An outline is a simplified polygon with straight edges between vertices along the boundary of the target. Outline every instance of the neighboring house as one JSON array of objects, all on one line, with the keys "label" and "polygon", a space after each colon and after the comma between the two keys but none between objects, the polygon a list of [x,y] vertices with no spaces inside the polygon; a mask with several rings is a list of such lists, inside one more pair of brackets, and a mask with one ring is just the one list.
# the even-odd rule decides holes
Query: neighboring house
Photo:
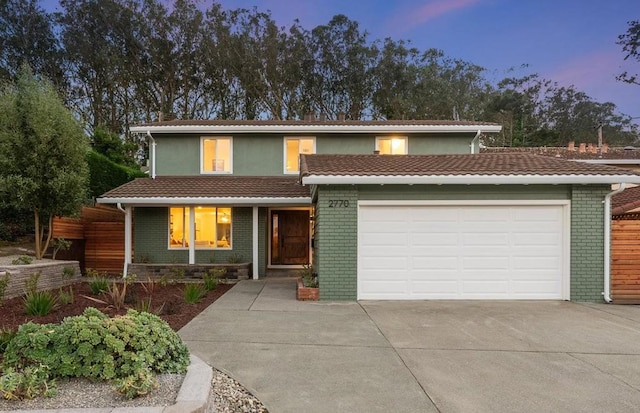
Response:
[{"label": "neighboring house", "polygon": [[480,134],[499,132],[500,125],[475,122],[428,121],[168,121],[133,127],[132,132],[147,135],[151,142],[151,177],[138,179],[104,194],[97,202],[116,204],[126,212],[126,252],[135,244],[135,253],[157,263],[196,263],[223,262],[235,254],[252,263],[254,279],[264,276],[269,269],[294,268],[312,262],[319,275],[321,299],[336,300],[375,299],[565,299],[599,301],[608,296],[606,256],[611,185],[624,182],[640,183],[640,175],[622,169],[530,155],[477,154]]}]

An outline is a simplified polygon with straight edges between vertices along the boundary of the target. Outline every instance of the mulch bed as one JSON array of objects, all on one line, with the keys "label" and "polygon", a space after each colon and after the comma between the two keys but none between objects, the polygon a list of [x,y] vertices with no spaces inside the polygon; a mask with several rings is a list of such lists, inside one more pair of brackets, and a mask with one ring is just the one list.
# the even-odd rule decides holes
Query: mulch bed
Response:
[{"label": "mulch bed", "polygon": [[[0,306],[0,328],[16,330],[20,325],[30,321],[41,324],[50,323],[57,323],[67,316],[79,315],[88,307],[94,307],[111,316],[125,314],[128,308],[136,309],[136,305],[142,301],[148,299],[151,295],[138,283],[129,284],[125,304],[126,308],[117,310],[111,306],[95,302],[86,296],[108,301],[104,295],[92,296],[90,286],[85,282],[80,282],[70,286],[73,290],[74,302],[59,307],[46,316],[38,317],[27,316],[25,313],[23,297],[18,297],[4,300]],[[151,311],[164,320],[176,331],[181,328],[230,289],[234,285],[224,284],[219,284],[215,290],[209,292],[199,303],[189,304],[184,301],[184,284],[176,284],[163,286],[156,283],[151,296]],[[52,293],[57,294],[57,289]]]}]

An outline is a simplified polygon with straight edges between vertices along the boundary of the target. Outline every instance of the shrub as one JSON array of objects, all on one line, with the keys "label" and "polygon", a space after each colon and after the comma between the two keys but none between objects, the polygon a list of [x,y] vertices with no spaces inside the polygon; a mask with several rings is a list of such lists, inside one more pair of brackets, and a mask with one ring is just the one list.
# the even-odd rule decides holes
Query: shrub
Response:
[{"label": "shrub", "polygon": [[24,255],[22,256],[20,256],[12,261],[12,265],[28,265],[33,263],[33,257],[32,257]]},{"label": "shrub", "polygon": [[38,288],[39,279],[41,275],[41,272],[37,272],[31,274],[28,279],[24,281],[24,289],[26,294],[33,293],[37,292]]},{"label": "shrub", "polygon": [[218,278],[210,273],[208,274],[203,275],[204,287],[206,291],[210,291],[214,290],[217,286],[218,282]]},{"label": "shrub", "polygon": [[68,289],[61,287],[60,288],[58,294],[58,302],[62,305],[66,305],[74,302],[74,294],[73,289],[70,285]]},{"label": "shrub", "polygon": [[137,169],[130,168],[126,166],[115,163],[105,156],[94,151],[90,151],[87,156],[87,160],[89,169],[89,197],[97,197],[106,192],[136,178],[146,177],[147,175]]},{"label": "shrub", "polygon": [[105,278],[99,277],[101,278],[95,278],[90,281],[89,282],[89,286],[91,290],[92,295],[96,295],[96,296],[102,293],[107,291],[109,287],[109,283],[107,279]]},{"label": "shrub", "polygon": [[64,267],[63,270],[63,278],[73,278],[75,275],[75,269],[72,267]]},{"label": "shrub", "polygon": [[5,399],[9,400],[32,399],[40,395],[47,397],[53,397],[56,393],[55,380],[50,380],[49,370],[47,366],[42,365],[38,366],[31,366],[27,367],[22,371],[17,371],[12,368],[7,368],[0,378],[0,391]]},{"label": "shrub", "polygon": [[82,315],[66,318],[59,324],[40,325],[32,323],[23,324],[8,345],[4,355],[2,369],[12,368],[19,371],[28,367],[41,365],[48,366],[52,378],[83,377],[93,380],[115,380],[116,386],[128,397],[146,394],[153,386],[149,379],[149,373],[184,373],[189,362],[189,352],[179,336],[161,319],[153,314],[128,310],[127,315],[111,318],[94,308],[88,308]]},{"label": "shrub", "polygon": [[0,353],[4,352],[8,344],[15,336],[17,332],[11,329],[6,328],[2,327],[4,328],[0,328]]},{"label": "shrub", "polygon": [[27,315],[34,316],[44,316],[48,314],[58,306],[58,298],[49,291],[36,291],[34,292],[28,292],[24,298],[25,311]]},{"label": "shrub", "polygon": [[205,286],[201,283],[191,283],[185,284],[184,291],[184,299],[186,303],[193,304],[198,303],[206,294]]},{"label": "shrub", "polygon": [[52,259],[56,260],[56,257],[57,253],[61,250],[65,251],[69,249],[71,246],[71,241],[67,240],[63,239],[65,238],[58,237],[53,240],[53,246]]}]

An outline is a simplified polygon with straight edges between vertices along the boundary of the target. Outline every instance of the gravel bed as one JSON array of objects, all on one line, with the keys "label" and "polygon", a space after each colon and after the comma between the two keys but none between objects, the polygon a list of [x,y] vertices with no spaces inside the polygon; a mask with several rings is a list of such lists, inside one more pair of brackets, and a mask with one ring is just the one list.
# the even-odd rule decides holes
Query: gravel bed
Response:
[{"label": "gravel bed", "polygon": [[112,386],[104,382],[94,382],[84,379],[76,379],[60,381],[57,384],[57,396],[50,398],[39,397],[31,400],[9,401],[0,398],[0,411],[23,409],[30,410],[76,408],[128,407],[151,406],[168,406],[174,404],[184,378],[184,374],[164,374],[157,376],[158,388],[144,397],[129,400],[113,390]]},{"label": "gravel bed", "polygon": [[[185,375],[173,374],[158,375],[158,388],[144,397],[129,400],[114,391],[110,385],[103,382],[93,383],[84,379],[77,379],[61,381],[57,384],[58,395],[50,399],[41,397],[32,400],[8,401],[0,398],[0,411],[8,411],[21,409],[30,410],[75,408],[133,407],[150,406],[168,406],[174,403]],[[211,398],[213,404],[208,413],[269,413],[265,406],[239,383],[220,371],[213,369],[213,374]]]},{"label": "gravel bed", "polygon": [[238,382],[220,371],[213,369],[212,392],[213,403],[215,407],[211,412],[222,413],[268,413],[268,411],[260,401]]}]

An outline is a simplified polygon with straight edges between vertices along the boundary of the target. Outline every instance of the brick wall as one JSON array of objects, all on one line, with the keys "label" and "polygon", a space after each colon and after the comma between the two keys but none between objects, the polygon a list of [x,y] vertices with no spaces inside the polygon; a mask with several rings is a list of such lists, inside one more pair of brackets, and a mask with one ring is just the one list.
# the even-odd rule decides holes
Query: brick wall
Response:
[{"label": "brick wall", "polygon": [[[71,284],[76,282],[82,278],[78,261],[46,261],[48,262],[37,263],[26,265],[18,265],[0,266],[0,277],[3,277],[7,271],[11,274],[8,286],[5,292],[5,298],[10,298],[19,296],[24,294],[25,284],[32,274],[40,272],[40,276],[38,286],[38,290],[48,290]],[[66,267],[73,269],[74,275],[71,277],[64,277],[63,272]]]},{"label": "brick wall", "polygon": [[605,196],[611,189],[607,186],[577,186],[572,187],[571,221],[571,301],[603,302],[602,293],[604,289],[604,206],[603,201]]},{"label": "brick wall", "polygon": [[[316,223],[317,227],[315,243],[317,256],[316,269],[319,275],[320,300],[357,300],[357,189],[353,186],[324,186],[319,188],[316,209]],[[329,200],[342,201],[348,201],[349,207],[329,207]]]}]

